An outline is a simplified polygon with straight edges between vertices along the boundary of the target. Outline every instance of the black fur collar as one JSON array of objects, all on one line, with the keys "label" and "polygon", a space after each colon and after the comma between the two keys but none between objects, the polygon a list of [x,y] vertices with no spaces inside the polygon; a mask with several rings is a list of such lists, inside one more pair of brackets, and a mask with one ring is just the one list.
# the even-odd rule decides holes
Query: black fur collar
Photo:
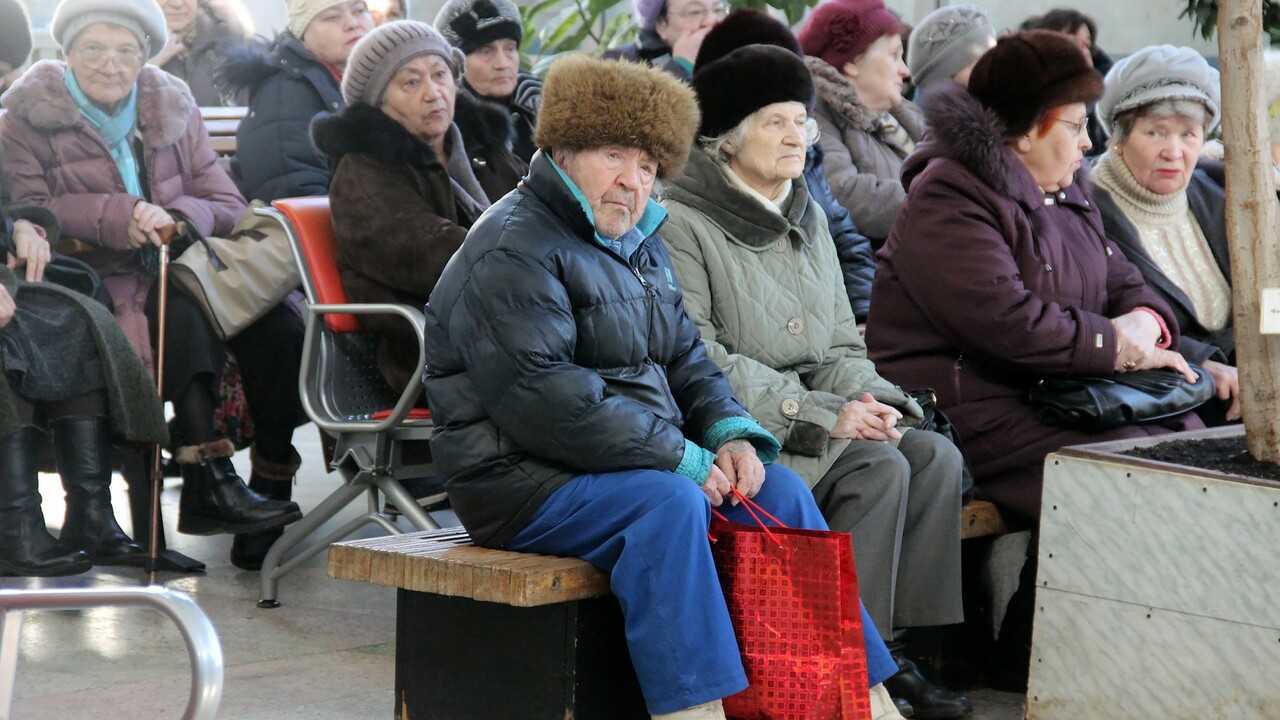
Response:
[{"label": "black fur collar", "polygon": [[311,123],[312,139],[317,148],[328,156],[335,165],[344,155],[356,153],[371,155],[377,161],[390,165],[410,164],[423,167],[440,162],[433,150],[406,130],[403,126],[379,109],[363,103],[358,103],[335,113],[318,115]]},{"label": "black fur collar", "polygon": [[461,133],[468,152],[474,154],[486,150],[510,150],[515,134],[514,124],[508,109],[498,102],[480,97],[465,86],[460,86],[456,95],[454,114],[454,121]]}]

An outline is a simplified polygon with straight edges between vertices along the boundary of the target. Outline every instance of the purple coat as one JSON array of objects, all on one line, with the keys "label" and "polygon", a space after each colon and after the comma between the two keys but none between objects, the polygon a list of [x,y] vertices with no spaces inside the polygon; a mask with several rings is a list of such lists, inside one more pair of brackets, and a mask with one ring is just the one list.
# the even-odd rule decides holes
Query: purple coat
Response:
[{"label": "purple coat", "polygon": [[1027,167],[1002,143],[1003,131],[992,116],[960,85],[950,83],[925,95],[925,110],[931,133],[904,165],[905,202],[879,258],[866,337],[869,351],[882,375],[905,387],[933,387],[941,407],[958,429],[981,492],[1030,519],[1037,517],[1044,455],[1066,445],[1167,432],[1162,426],[1128,426],[1094,436],[1040,424],[1026,399],[1027,388],[1039,377],[1050,375],[1103,375],[1113,373],[1117,341],[1110,319],[1144,306],[1161,315],[1177,343],[1177,322],[1167,304],[1145,284],[1141,273],[1104,234],[1098,210],[1091,204],[1082,172],[1071,186],[1049,196],[1039,188]]},{"label": "purple coat", "polygon": [[[134,204],[144,199],[128,194],[112,155],[95,128],[82,115],[64,85],[65,62],[41,61],[32,66],[2,98],[6,113],[0,121],[0,144],[3,148],[6,174],[13,203],[50,208],[58,218],[64,239],[79,241],[80,257],[97,269],[114,302],[117,321],[150,369],[153,360],[144,303],[155,279],[140,266],[135,251],[130,248],[127,232]],[[246,209],[245,201],[218,163],[197,106],[183,81],[147,64],[138,76],[138,124],[144,147],[144,158],[153,203],[182,214],[204,235],[226,235]]]}]

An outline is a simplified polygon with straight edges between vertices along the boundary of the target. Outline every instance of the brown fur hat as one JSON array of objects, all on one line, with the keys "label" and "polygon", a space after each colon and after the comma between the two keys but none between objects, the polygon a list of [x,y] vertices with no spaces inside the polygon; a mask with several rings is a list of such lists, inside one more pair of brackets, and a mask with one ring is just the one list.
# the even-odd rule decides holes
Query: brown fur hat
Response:
[{"label": "brown fur hat", "polygon": [[577,150],[613,144],[646,150],[657,161],[659,179],[670,180],[679,176],[684,168],[701,118],[693,90],[664,70],[621,60],[607,60],[576,53],[555,62],[546,75],[534,141],[546,153],[552,149]]},{"label": "brown fur hat", "polygon": [[1089,104],[1096,102],[1103,92],[1103,78],[1091,65],[1074,41],[1064,34],[1043,30],[1031,30],[1008,35],[1002,38],[978,60],[971,73],[968,91],[1002,120],[1010,137],[1022,135],[1028,132],[1046,112],[1055,107],[1078,102]]}]

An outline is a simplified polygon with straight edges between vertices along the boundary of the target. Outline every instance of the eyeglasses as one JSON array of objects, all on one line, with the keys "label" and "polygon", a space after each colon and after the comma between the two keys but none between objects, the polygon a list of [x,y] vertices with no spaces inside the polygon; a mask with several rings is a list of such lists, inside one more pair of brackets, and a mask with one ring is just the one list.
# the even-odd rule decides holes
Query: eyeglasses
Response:
[{"label": "eyeglasses", "polygon": [[728,13],[728,6],[724,3],[717,3],[709,7],[698,5],[692,6],[684,9],[675,15],[680,18],[688,21],[700,23],[710,16],[722,18]]},{"label": "eyeglasses", "polygon": [[1080,122],[1073,122],[1059,118],[1055,118],[1056,121],[1064,124],[1071,128],[1076,136],[1080,136],[1086,133],[1089,123],[1089,116],[1086,114]]},{"label": "eyeglasses", "polygon": [[119,69],[130,70],[140,67],[143,61],[143,56],[138,48],[126,46],[111,52],[100,45],[89,45],[75,50],[83,59],[86,65],[95,69],[104,67],[109,58]]}]

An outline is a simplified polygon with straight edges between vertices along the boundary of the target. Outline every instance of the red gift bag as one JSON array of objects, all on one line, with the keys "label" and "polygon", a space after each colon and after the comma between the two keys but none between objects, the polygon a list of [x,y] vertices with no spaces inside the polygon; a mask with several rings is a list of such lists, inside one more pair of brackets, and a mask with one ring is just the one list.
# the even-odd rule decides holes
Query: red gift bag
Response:
[{"label": "red gift bag", "polygon": [[[847,533],[786,528],[770,516],[779,527],[747,526],[716,518],[711,525],[712,550],[750,687],[723,700],[726,716],[735,720],[867,720],[870,716],[867,667],[851,538]],[[750,503],[753,514],[764,511]]]}]

